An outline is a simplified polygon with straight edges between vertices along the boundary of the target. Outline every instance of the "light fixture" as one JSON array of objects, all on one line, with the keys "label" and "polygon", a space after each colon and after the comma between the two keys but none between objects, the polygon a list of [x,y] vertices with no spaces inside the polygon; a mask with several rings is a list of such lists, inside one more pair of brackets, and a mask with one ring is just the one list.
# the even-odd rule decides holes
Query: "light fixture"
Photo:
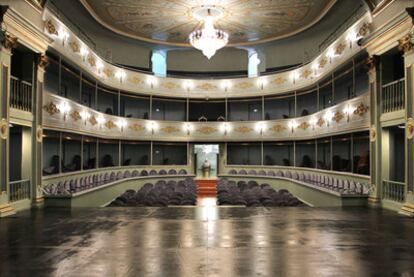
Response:
[{"label": "light fixture", "polygon": [[150,131],[151,129],[151,131],[153,135],[155,131],[158,130],[159,125],[158,124],[158,123],[154,121],[150,121],[150,123],[149,121],[147,127]]},{"label": "light fixture", "polygon": [[216,51],[222,48],[227,45],[229,36],[225,31],[214,28],[214,23],[225,13],[224,9],[218,6],[214,5],[203,5],[199,7],[193,8],[192,13],[193,16],[200,21],[203,21],[204,25],[202,29],[194,30],[189,36],[189,40],[191,45],[202,52],[208,59],[215,55]]},{"label": "light fixture", "polygon": [[64,120],[66,120],[66,117],[68,113],[71,109],[71,108],[68,103],[64,101],[65,102],[61,102],[57,107],[63,114],[64,116]]},{"label": "light fixture", "polygon": [[263,122],[257,122],[255,126],[255,130],[261,134],[262,134],[265,128],[265,123]]},{"label": "light fixture", "polygon": [[334,113],[331,111],[327,111],[325,115],[324,116],[325,121],[327,122],[327,126],[329,126],[329,124],[333,118],[334,117]]},{"label": "light fixture", "polygon": [[295,129],[300,125],[294,120],[291,120],[290,122],[289,120],[288,127],[290,128],[293,134],[294,130]]},{"label": "light fixture", "polygon": [[227,90],[230,89],[232,85],[230,81],[226,80],[227,81],[223,81],[221,84],[222,88],[226,91],[225,92],[229,91]]},{"label": "light fixture", "polygon": [[84,46],[82,46],[80,50],[80,53],[83,58],[84,62],[86,57],[89,53],[89,50]]},{"label": "light fixture", "polygon": [[259,78],[258,80],[258,84],[261,88],[262,91],[264,88],[264,86],[266,86],[268,82],[267,83],[267,79],[263,78]]},{"label": "light fixture", "polygon": [[85,125],[86,125],[86,121],[90,118],[90,113],[86,111],[84,111],[80,112],[80,114],[81,118],[85,121]]},{"label": "light fixture", "polygon": [[101,115],[99,116],[98,116],[96,120],[97,120],[98,124],[101,125],[105,123],[105,118]]},{"label": "light fixture", "polygon": [[291,77],[293,82],[293,84],[295,84],[297,79],[299,79],[299,74],[297,70],[296,70],[291,73]]},{"label": "light fixture", "polygon": [[150,85],[150,86],[152,90],[154,86],[157,82],[156,78],[151,76],[147,78],[147,84]]},{"label": "light fixture", "polygon": [[189,80],[188,80],[183,83],[184,87],[187,91],[188,92],[190,92],[188,91],[194,87],[194,86],[193,82]]},{"label": "light fixture", "polygon": [[225,122],[221,124],[220,129],[223,133],[224,131],[224,135],[228,135],[227,134],[230,130],[231,129],[230,125],[226,122]]},{"label": "light fixture", "polygon": [[122,132],[123,130],[127,125],[127,121],[125,119],[121,119],[116,122],[117,126],[121,129]]},{"label": "light fixture", "polygon": [[315,129],[315,127],[317,123],[318,120],[317,119],[313,117],[314,118],[311,118],[309,122],[313,129]]},{"label": "light fixture", "polygon": [[355,108],[349,105],[345,107],[343,111],[343,112],[347,117],[347,118],[348,123],[350,119],[350,115],[355,111]]},{"label": "light fixture", "polygon": [[65,41],[68,39],[69,35],[67,31],[63,29],[60,29],[58,33],[59,33],[59,37],[62,41],[62,45],[64,46],[65,45]]},{"label": "light fixture", "polygon": [[115,77],[119,79],[120,83],[122,83],[122,82],[126,76],[126,74],[124,70],[119,70],[115,73]]},{"label": "light fixture", "polygon": [[184,131],[188,132],[187,133],[188,136],[193,129],[193,126],[189,123],[185,123],[184,126]]},{"label": "light fixture", "polygon": [[98,74],[100,74],[101,71],[104,66],[101,60],[99,60],[96,62],[96,66],[98,70]]}]

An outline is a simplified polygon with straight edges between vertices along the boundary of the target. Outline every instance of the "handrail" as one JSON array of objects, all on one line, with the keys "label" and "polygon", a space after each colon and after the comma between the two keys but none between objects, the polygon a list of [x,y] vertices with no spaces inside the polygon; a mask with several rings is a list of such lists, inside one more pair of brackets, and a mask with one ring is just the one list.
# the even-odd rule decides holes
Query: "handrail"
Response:
[{"label": "handrail", "polygon": [[25,180],[21,180],[9,182],[10,190],[10,202],[14,202],[30,198],[30,180],[28,179],[23,179]]},{"label": "handrail", "polygon": [[10,107],[29,112],[33,111],[32,110],[32,83],[20,79],[14,76],[10,76]]},{"label": "handrail", "polygon": [[383,185],[383,189],[382,194],[383,199],[389,200],[402,203],[405,202],[405,190],[406,184],[403,182],[394,181],[388,180],[384,180],[382,181]]},{"label": "handrail", "polygon": [[386,113],[398,111],[405,109],[405,78],[401,78],[401,79],[393,81],[389,83],[382,86],[381,101],[382,113]]},{"label": "handrail", "polygon": [[385,88],[391,86],[400,82],[405,81],[405,78],[401,78],[401,79],[396,80],[386,84],[382,85],[382,88]]}]

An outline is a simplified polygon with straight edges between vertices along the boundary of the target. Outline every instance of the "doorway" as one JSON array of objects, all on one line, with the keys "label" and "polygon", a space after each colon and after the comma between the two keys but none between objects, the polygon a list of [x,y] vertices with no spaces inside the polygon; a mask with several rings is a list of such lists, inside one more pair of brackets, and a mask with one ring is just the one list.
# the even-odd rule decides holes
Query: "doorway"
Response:
[{"label": "doorway", "polygon": [[216,179],[219,171],[219,144],[194,144],[194,171],[196,174],[196,178],[206,178],[206,173],[202,169],[209,166],[208,175],[207,179]]}]

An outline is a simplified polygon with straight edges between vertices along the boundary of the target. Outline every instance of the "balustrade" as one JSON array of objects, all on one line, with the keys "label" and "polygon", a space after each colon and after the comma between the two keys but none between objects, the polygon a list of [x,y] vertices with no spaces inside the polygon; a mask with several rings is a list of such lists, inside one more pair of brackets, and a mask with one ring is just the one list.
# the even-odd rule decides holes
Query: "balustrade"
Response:
[{"label": "balustrade", "polygon": [[10,83],[10,107],[29,112],[33,111],[32,110],[32,84],[28,82],[20,80],[17,78],[13,76],[11,76]]}]

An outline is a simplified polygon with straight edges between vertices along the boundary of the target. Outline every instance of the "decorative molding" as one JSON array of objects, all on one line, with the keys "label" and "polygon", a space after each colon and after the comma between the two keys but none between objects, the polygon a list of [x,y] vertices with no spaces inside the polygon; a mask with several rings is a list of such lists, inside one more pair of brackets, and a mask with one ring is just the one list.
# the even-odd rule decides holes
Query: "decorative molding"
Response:
[{"label": "decorative molding", "polygon": [[161,127],[161,131],[167,133],[175,133],[180,131],[180,129],[176,127],[172,126],[167,126],[162,128]]},{"label": "decorative molding", "polygon": [[139,85],[143,84],[145,82],[142,79],[136,76],[131,76],[133,77],[128,78],[128,81],[132,83],[132,84]]},{"label": "decorative molding", "polygon": [[81,115],[80,114],[77,110],[73,110],[70,114],[71,118],[75,121],[77,121],[81,119]]},{"label": "decorative molding", "polygon": [[379,61],[378,56],[369,56],[367,60],[366,61],[366,65],[367,69],[371,72],[371,71],[375,71],[378,66]]},{"label": "decorative molding", "polygon": [[36,129],[36,139],[38,143],[41,143],[43,140],[43,129],[41,125],[38,125]]},{"label": "decorative molding", "polygon": [[179,85],[173,82],[165,82],[161,84],[163,85],[162,86],[167,89],[169,90],[176,89],[180,87]]},{"label": "decorative molding", "polygon": [[3,37],[2,44],[4,48],[8,50],[12,50],[13,48],[17,47],[17,41],[18,39],[7,32],[6,32]]},{"label": "decorative molding", "polygon": [[2,118],[0,122],[0,138],[4,140],[6,140],[8,136],[9,126],[9,125],[8,121],[4,118]]},{"label": "decorative molding", "polygon": [[56,104],[55,105],[52,101],[50,102],[49,103],[49,104],[44,105],[43,108],[45,111],[49,113],[49,115],[53,116],[54,114],[59,113],[60,113],[60,111]]},{"label": "decorative molding", "polygon": [[76,41],[78,40],[72,40],[69,44],[70,47],[74,53],[80,53],[80,47],[78,42]]},{"label": "decorative molding", "polygon": [[288,80],[285,78],[281,77],[277,77],[275,78],[270,82],[275,85],[279,85],[283,84]]},{"label": "decorative molding", "polygon": [[134,131],[139,132],[146,130],[147,129],[143,126],[139,124],[135,124],[137,123],[134,124],[129,126],[129,130],[130,129]]},{"label": "decorative molding", "polygon": [[236,128],[235,127],[235,131],[241,133],[248,133],[252,131],[253,129],[249,127],[245,126],[241,126]]},{"label": "decorative molding", "polygon": [[369,111],[369,107],[363,103],[361,102],[354,111],[353,113],[356,115],[362,116]]},{"label": "decorative molding", "polygon": [[235,87],[241,89],[248,89],[253,87],[253,84],[250,82],[240,82],[242,83],[238,83]]},{"label": "decorative molding", "polygon": [[205,134],[211,134],[217,132],[218,130],[217,128],[209,126],[203,126],[205,127],[201,127],[197,129],[197,133],[198,132]]},{"label": "decorative molding", "polygon": [[299,126],[298,124],[298,128],[303,129],[301,130],[305,130],[309,128],[310,126],[310,124],[306,121],[302,122]]},{"label": "decorative molding", "polygon": [[409,53],[413,48],[412,36],[410,33],[406,35],[405,36],[398,40],[398,49],[404,53],[405,54]]},{"label": "decorative molding", "polygon": [[199,85],[196,87],[202,90],[208,90],[206,91],[217,89],[217,86],[213,85],[210,83],[203,83]]},{"label": "decorative molding", "polygon": [[319,61],[319,68],[322,69],[325,67],[328,62],[328,61],[325,57],[323,58]]},{"label": "decorative molding", "polygon": [[93,56],[95,55],[89,54],[87,60],[90,66],[94,68],[95,66],[96,68],[96,58]]},{"label": "decorative molding", "polygon": [[276,124],[269,128],[269,131],[276,133],[282,132],[283,131],[287,129],[286,127],[280,124]]},{"label": "decorative molding", "polygon": [[308,78],[312,75],[312,71],[309,69],[304,70],[301,74],[301,78],[307,79]]},{"label": "decorative molding", "polygon": [[413,138],[414,134],[414,122],[413,118],[408,118],[407,120],[406,127],[407,137],[410,141]]},{"label": "decorative molding", "polygon": [[316,124],[320,127],[323,127],[321,126],[325,125],[326,121],[321,117],[322,118],[319,118]]},{"label": "decorative molding", "polygon": [[105,125],[108,129],[113,129],[115,126],[116,128],[116,126],[112,120],[110,120],[106,122]]},{"label": "decorative molding", "polygon": [[91,125],[94,126],[98,123],[96,117],[93,115],[89,117],[89,120],[88,120]]},{"label": "decorative molding", "polygon": [[347,46],[343,43],[338,43],[340,44],[336,46],[335,51],[335,55],[342,55],[342,54],[344,51],[346,47]]},{"label": "decorative molding", "polygon": [[337,123],[341,121],[344,117],[344,115],[341,111],[337,111],[334,115],[332,119],[334,121]]},{"label": "decorative molding", "polygon": [[38,65],[39,67],[44,69],[49,65],[49,61],[47,56],[43,54],[42,54],[38,56]]},{"label": "decorative molding", "polygon": [[368,35],[370,31],[371,24],[369,23],[364,23],[360,28],[358,32],[358,36],[360,37],[364,37]]},{"label": "decorative molding", "polygon": [[103,73],[109,78],[113,77],[113,75],[114,75],[112,70],[108,68],[107,68],[103,70]]},{"label": "decorative molding", "polygon": [[370,140],[371,142],[375,142],[377,137],[377,133],[375,125],[372,125],[370,129]]},{"label": "decorative molding", "polygon": [[46,20],[44,23],[45,28],[49,34],[57,36],[59,35],[59,33],[56,28],[52,21],[50,20]]}]

